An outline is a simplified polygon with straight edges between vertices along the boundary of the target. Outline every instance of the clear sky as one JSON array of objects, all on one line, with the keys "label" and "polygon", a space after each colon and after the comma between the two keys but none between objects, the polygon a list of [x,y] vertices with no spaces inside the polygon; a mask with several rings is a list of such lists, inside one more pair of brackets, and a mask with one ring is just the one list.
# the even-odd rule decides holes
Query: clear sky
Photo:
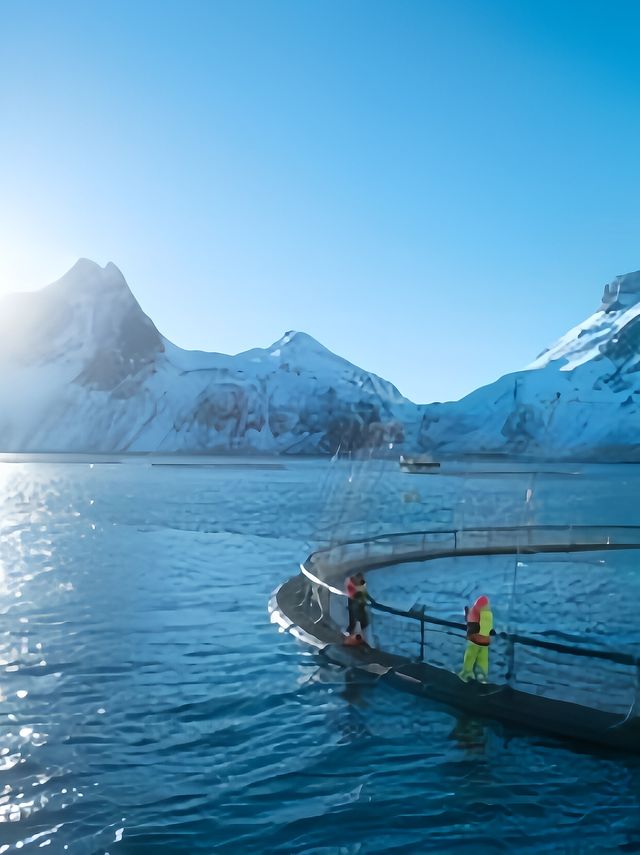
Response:
[{"label": "clear sky", "polygon": [[389,379],[416,402],[453,399],[528,363],[550,342],[597,308],[605,281],[640,267],[640,3],[543,0],[388,0],[212,2],[0,0],[0,290],[33,289],[57,278],[80,256],[119,265],[143,308],[165,335],[181,347],[233,352],[268,345],[289,329],[304,330],[344,357]]}]

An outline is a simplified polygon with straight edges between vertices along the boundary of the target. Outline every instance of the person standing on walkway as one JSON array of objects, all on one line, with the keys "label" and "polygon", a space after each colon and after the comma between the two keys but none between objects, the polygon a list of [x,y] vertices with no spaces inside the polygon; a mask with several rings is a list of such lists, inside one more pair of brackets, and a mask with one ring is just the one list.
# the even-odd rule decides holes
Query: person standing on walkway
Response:
[{"label": "person standing on walkway", "polygon": [[366,607],[367,602],[372,601],[367,589],[366,582],[361,572],[348,578],[346,589],[348,600],[349,623],[347,629],[347,637],[363,640],[354,634],[358,623],[360,624],[360,632],[364,634],[369,622]]},{"label": "person standing on walkway", "polygon": [[465,606],[465,611],[467,626],[467,645],[464,656],[463,667],[458,676],[464,683],[475,678],[482,683],[486,683],[488,678],[489,664],[489,648],[492,636],[496,635],[493,626],[493,616],[488,596],[480,595],[470,609]]}]

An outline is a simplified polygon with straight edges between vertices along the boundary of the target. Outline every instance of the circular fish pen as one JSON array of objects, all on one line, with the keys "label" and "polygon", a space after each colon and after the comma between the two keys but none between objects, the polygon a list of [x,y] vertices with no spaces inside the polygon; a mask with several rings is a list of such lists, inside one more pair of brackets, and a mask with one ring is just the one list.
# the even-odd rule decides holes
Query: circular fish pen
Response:
[{"label": "circular fish pen", "polygon": [[[338,664],[362,669],[406,691],[440,701],[478,716],[488,717],[566,737],[640,753],[640,660],[634,649],[622,650],[594,643],[600,633],[592,631],[584,638],[541,624],[531,632],[523,632],[517,616],[524,579],[535,578],[523,560],[536,555],[559,556],[581,553],[592,557],[598,570],[597,554],[640,549],[640,526],[591,526],[524,525],[514,526],[400,532],[340,543],[312,553],[301,566],[300,573],[282,584],[268,604],[272,621]],[[457,676],[465,646],[465,624],[451,615],[441,614],[420,600],[404,608],[378,597],[368,607],[373,617],[372,643],[353,646],[344,644],[347,608],[346,579],[354,573],[374,573],[395,584],[412,568],[423,576],[434,563],[481,557],[485,565],[500,556],[516,556],[501,610],[503,621],[497,620],[488,684],[461,681]],[[552,592],[559,600],[565,595],[562,588]]]}]

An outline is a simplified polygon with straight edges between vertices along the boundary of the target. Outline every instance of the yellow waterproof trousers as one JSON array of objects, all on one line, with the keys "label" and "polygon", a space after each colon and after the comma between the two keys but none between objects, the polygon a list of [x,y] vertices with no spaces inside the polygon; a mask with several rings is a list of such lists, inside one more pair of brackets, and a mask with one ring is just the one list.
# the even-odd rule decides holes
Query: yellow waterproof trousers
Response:
[{"label": "yellow waterproof trousers", "polygon": [[466,677],[470,677],[474,676],[474,666],[477,666],[480,671],[487,677],[489,668],[489,647],[477,644],[471,641],[468,641],[464,656],[463,665],[461,676]]}]

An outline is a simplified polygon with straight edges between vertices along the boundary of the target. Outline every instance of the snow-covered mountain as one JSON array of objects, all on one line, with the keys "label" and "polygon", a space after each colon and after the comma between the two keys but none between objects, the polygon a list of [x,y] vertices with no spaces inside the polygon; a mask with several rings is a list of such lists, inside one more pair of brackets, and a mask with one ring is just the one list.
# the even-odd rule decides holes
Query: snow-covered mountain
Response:
[{"label": "snow-covered mountain", "polygon": [[305,333],[289,332],[268,349],[255,349],[235,356],[182,350],[163,337],[138,305],[118,268],[111,263],[102,268],[89,260],[80,260],[63,278],[40,291],[15,294],[0,300],[0,451],[201,451],[332,452],[339,446],[349,448],[403,440],[403,423],[416,425],[416,409],[392,384],[341,359]]},{"label": "snow-covered mountain", "polygon": [[112,263],[103,268],[81,259],[63,278],[40,291],[15,294],[0,300],[0,451],[245,451],[308,453],[365,448],[383,449],[391,441],[397,451],[426,451],[440,456],[491,452],[546,457],[635,458],[640,436],[640,272],[620,276],[605,287],[601,308],[540,355],[527,369],[505,376],[456,402],[417,406],[402,396],[393,385],[337,356],[305,333],[289,332],[267,349],[254,349],[234,356],[181,350],[163,337],[139,306],[118,269]]},{"label": "snow-covered mountain", "polygon": [[568,457],[598,459],[640,459],[640,275],[640,271],[618,277],[605,287],[601,305],[593,315],[569,331],[524,370],[503,376],[494,383],[479,389],[457,402],[424,406],[418,443],[421,449],[446,454],[489,452],[519,453],[539,457]]}]

